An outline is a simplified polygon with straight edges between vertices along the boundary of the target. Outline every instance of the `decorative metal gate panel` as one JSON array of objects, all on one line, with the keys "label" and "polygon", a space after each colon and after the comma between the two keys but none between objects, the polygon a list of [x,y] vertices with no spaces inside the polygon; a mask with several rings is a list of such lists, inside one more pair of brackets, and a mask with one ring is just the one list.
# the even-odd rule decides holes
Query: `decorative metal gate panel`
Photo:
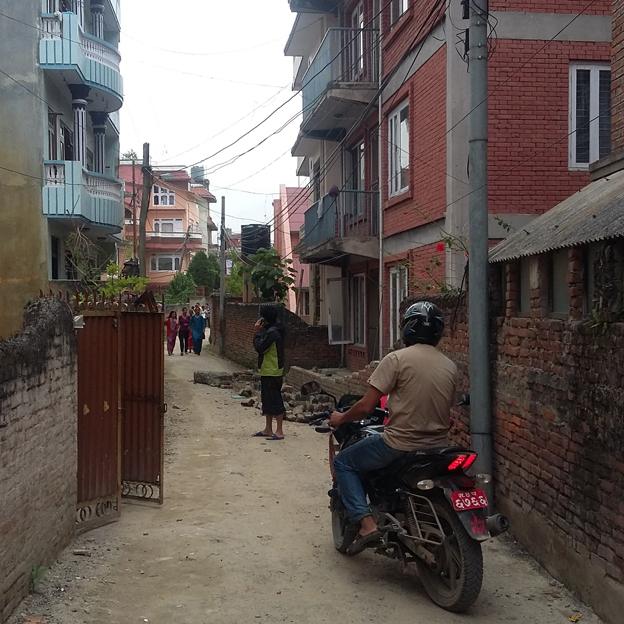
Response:
[{"label": "decorative metal gate panel", "polygon": [[121,349],[122,369],[121,398],[123,418],[122,431],[122,496],[163,503],[164,415],[166,408],[164,401],[164,348],[163,339],[164,315],[160,313],[136,312],[122,312],[121,317]]},{"label": "decorative metal gate panel", "polygon": [[84,312],[84,328],[78,331],[78,415],[77,520],[79,530],[85,530],[118,519],[120,512],[120,414],[119,316],[115,311]]}]

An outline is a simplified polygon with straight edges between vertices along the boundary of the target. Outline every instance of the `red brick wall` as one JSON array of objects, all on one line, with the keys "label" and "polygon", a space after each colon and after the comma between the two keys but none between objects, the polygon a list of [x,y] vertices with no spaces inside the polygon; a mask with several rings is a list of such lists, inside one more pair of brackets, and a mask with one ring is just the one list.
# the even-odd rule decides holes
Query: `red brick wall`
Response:
[{"label": "red brick wall", "polygon": [[387,236],[413,228],[444,216],[446,200],[446,51],[444,47],[432,56],[384,107],[384,145],[388,143],[388,115],[408,98],[410,106],[410,160],[411,170],[409,191],[395,197],[388,197],[388,153],[384,149],[384,192],[385,198],[384,221],[384,231]]},{"label": "red brick wall", "polygon": [[[570,253],[569,283],[572,307],[569,321],[544,316],[545,285],[543,280],[532,292],[531,317],[521,318],[513,316],[517,308],[516,277],[513,264],[508,272],[507,295],[503,305],[493,304],[491,347],[495,466],[497,505],[512,518],[512,529],[525,545],[548,569],[578,592],[609,622],[619,622],[624,600],[624,435],[621,407],[624,400],[624,323],[611,324],[604,334],[596,333],[581,319],[582,299],[582,261],[577,249]],[[437,301],[445,310],[449,329],[441,347],[460,367],[460,392],[468,392],[468,337],[465,299],[457,309],[455,301],[437,297]],[[460,444],[469,444],[469,410],[457,407],[453,415],[452,436]],[[499,310],[507,310],[504,316],[496,316]]]},{"label": "red brick wall", "polygon": [[612,51],[612,150],[618,150],[624,148],[624,0],[613,0]]},{"label": "red brick wall", "polygon": [[512,11],[525,12],[554,13],[577,14],[582,12],[589,15],[604,14],[610,14],[610,8],[611,0],[598,0],[590,7],[585,10],[588,4],[590,4],[589,0],[490,0],[489,7],[491,11]]},{"label": "red brick wall", "polygon": [[[322,367],[336,367],[340,365],[340,347],[328,345],[327,328],[309,326],[293,313],[284,309],[284,323],[286,330],[285,359],[287,368],[291,366],[300,366],[305,368]],[[257,362],[257,355],[253,347],[254,325],[258,317],[258,304],[247,304],[227,301],[225,311],[226,326],[225,335],[225,353],[228,358],[244,366],[255,368]],[[219,346],[219,301],[214,296],[211,301],[212,316],[211,321],[211,344]]]},{"label": "red brick wall", "polygon": [[490,64],[489,132],[489,212],[543,213],[590,182],[588,173],[568,171],[568,151],[569,63],[578,60],[609,61],[610,44],[552,42],[533,59],[529,60],[544,45],[542,41],[499,40]]}]

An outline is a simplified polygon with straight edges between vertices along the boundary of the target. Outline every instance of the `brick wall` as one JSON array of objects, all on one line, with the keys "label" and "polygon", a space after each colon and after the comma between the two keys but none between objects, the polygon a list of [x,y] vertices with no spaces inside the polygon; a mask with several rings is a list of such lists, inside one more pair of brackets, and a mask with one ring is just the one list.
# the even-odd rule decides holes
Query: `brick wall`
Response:
[{"label": "brick wall", "polygon": [[490,62],[489,135],[489,211],[495,213],[526,213],[541,214],[589,183],[589,173],[581,171],[570,171],[568,166],[569,104],[569,68],[572,61],[609,61],[611,47],[606,43],[552,42],[540,53],[544,41],[498,40]]},{"label": "brick wall", "polygon": [[585,0],[566,0],[563,2],[560,0],[490,0],[489,7],[491,11],[508,11],[527,12],[550,13],[578,14],[582,12],[588,15],[608,15],[610,11],[611,0],[597,0],[592,6],[588,7],[589,1]]},{"label": "brick wall", "polygon": [[50,564],[61,549],[67,545],[73,535],[75,523],[77,443],[76,394],[76,355],[72,317],[67,307],[57,300],[40,300],[26,308],[24,332],[14,338],[0,342],[0,622],[4,621],[29,590],[33,569]]},{"label": "brick wall", "polygon": [[[288,310],[284,310],[284,323],[286,330],[285,358],[287,367],[300,366],[305,368],[322,367],[337,367],[340,363],[340,350],[338,346],[328,345],[327,328],[310,326]],[[258,317],[258,304],[247,304],[227,301],[225,311],[226,326],[225,337],[225,351],[228,358],[244,366],[253,367],[257,366],[257,355],[253,347],[254,325]],[[211,343],[219,346],[219,300],[213,296],[211,303],[212,314],[211,323]]]},{"label": "brick wall", "polygon": [[[408,191],[397,196],[388,197],[388,186],[384,184],[384,232],[386,237],[444,217],[446,208],[446,49],[441,47],[384,106],[385,118],[407,99],[410,105],[410,178]],[[383,162],[383,179],[388,180],[388,160],[385,154]],[[384,143],[388,141],[388,121],[383,125]]]},{"label": "brick wall", "polygon": [[612,150],[618,150],[624,148],[624,0],[613,0],[612,4],[613,8],[612,37],[612,111]]},{"label": "brick wall", "polygon": [[[624,422],[620,408],[624,401],[624,323],[611,324],[604,334],[595,333],[583,319],[582,261],[580,250],[571,251],[569,257],[570,316],[567,320],[545,316],[544,305],[546,298],[544,272],[536,265],[532,284],[530,316],[517,317],[517,266],[506,267],[506,293],[503,305],[493,304],[491,351],[493,398],[495,467],[497,506],[511,517],[513,532],[544,566],[582,596],[607,622],[620,622],[624,603],[624,439]],[[468,392],[468,343],[467,316],[464,302],[456,309],[456,301],[436,298],[447,314],[449,329],[441,347],[460,366],[460,392]],[[457,443],[469,444],[469,411],[459,407],[454,411],[452,434]],[[450,322],[457,309],[454,323]]]}]

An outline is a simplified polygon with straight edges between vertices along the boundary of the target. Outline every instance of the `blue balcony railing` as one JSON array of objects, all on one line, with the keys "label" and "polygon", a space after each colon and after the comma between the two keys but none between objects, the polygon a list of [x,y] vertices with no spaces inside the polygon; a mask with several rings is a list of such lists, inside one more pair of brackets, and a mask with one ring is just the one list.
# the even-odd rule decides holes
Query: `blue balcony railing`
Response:
[{"label": "blue balcony railing", "polygon": [[326,33],[315,56],[302,79],[303,111],[304,123],[327,90],[333,87],[348,87],[355,88],[359,85],[366,86],[376,85],[378,78],[377,45],[378,34],[375,29],[330,28]]},{"label": "blue balcony railing", "polygon": [[302,248],[311,249],[324,244],[332,240],[353,237],[364,238],[378,235],[378,217],[379,193],[353,190],[343,190],[337,197],[326,195],[310,207],[304,215],[304,225],[301,231],[302,236],[300,244]]}]

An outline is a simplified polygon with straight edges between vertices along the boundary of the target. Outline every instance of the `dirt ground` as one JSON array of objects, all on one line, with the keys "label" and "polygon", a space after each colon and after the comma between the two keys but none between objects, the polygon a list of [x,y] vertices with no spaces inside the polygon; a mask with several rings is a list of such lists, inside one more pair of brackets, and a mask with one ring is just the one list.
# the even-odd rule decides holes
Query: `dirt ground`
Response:
[{"label": "dirt ground", "polygon": [[[121,521],[79,536],[38,584],[37,591],[20,606],[10,623],[41,622],[48,624],[126,624],[148,622],[155,624],[240,624],[270,622],[361,624],[367,622],[426,622],[430,624],[452,624],[456,622],[556,624],[574,621],[597,624],[601,621],[546,574],[509,539],[498,539],[485,545],[485,578],[482,594],[468,615],[457,616],[439,609],[428,600],[415,576],[402,573],[399,564],[367,552],[351,560],[337,553],[332,546],[326,492],[329,486],[325,438],[305,425],[286,423],[286,441],[267,441],[249,436],[263,425],[258,410],[241,407],[230,391],[192,384],[193,370],[225,370],[232,365],[205,353],[200,357],[166,357],[167,424],[166,439],[165,503],[162,508],[134,503],[123,504]],[[90,556],[73,554],[83,548]]]}]

